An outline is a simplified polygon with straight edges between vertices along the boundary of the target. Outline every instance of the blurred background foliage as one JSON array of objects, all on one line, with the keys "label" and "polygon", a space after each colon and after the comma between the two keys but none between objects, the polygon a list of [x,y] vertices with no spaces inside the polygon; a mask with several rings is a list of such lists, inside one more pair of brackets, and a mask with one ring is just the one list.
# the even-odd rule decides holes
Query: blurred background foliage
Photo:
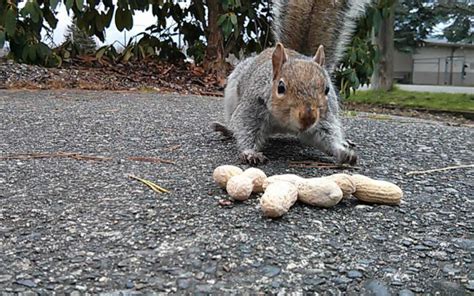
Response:
[{"label": "blurred background foliage", "polygon": [[[151,58],[159,58],[173,63],[185,61],[186,55],[209,72],[225,78],[230,68],[225,59],[231,54],[239,58],[258,52],[273,44],[270,26],[271,22],[271,0],[248,1],[244,0],[195,0],[186,8],[175,1],[157,0],[37,0],[20,1],[0,0],[0,48],[9,43],[10,57],[19,62],[43,65],[49,67],[56,67],[76,56],[93,54],[98,61],[106,60],[117,63],[129,63]],[[337,69],[335,78],[342,93],[347,96],[361,85],[368,84],[373,76],[375,67],[382,57],[374,39],[378,38],[379,28],[392,16],[394,33],[393,42],[397,49],[404,51],[413,50],[418,43],[434,34],[437,27],[443,25],[437,36],[452,42],[473,42],[473,3],[469,1],[417,1],[375,0],[374,4],[360,21],[346,55]],[[133,17],[136,11],[151,11],[156,18],[156,23],[150,26],[144,32],[132,37],[119,51],[112,43],[96,49],[87,37],[95,36],[103,42],[108,27],[114,22],[118,30],[129,30],[134,26]],[[75,17],[64,44],[52,49],[45,41],[43,31],[48,37],[58,24],[57,13],[59,5],[64,5],[69,13]]]}]

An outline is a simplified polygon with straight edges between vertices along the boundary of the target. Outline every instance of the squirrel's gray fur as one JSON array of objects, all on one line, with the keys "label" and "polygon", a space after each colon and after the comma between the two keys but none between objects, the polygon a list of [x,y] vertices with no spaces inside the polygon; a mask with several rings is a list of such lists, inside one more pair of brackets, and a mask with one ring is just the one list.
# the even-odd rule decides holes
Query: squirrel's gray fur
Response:
[{"label": "squirrel's gray fur", "polygon": [[[313,55],[316,51],[318,46],[322,43],[326,50],[327,68],[331,73],[342,57],[347,45],[351,38],[358,18],[363,15],[367,6],[373,0],[276,0],[272,2],[273,4],[273,30],[276,41],[304,55]],[[315,11],[322,8],[320,6],[324,5],[323,9],[328,9],[332,11],[318,15],[321,24],[328,26],[323,29],[315,28],[316,30],[320,30],[316,36],[309,35],[312,31],[308,29],[314,21]],[[295,11],[290,10],[290,4],[294,4],[298,7],[297,16],[293,18]],[[311,41],[317,41],[326,35],[329,37],[318,44]],[[295,39],[300,42],[294,42],[299,46],[292,46],[288,43],[294,43],[289,39]]]},{"label": "squirrel's gray fur", "polygon": [[[280,71],[287,73],[290,81],[285,81],[283,96],[287,95],[285,91],[290,93],[286,107],[284,101],[276,104],[276,98],[279,98],[280,91],[275,91],[284,78],[276,79],[275,65],[272,61],[272,50],[274,60],[278,48],[270,48],[255,57],[250,57],[239,63],[229,77],[225,91],[225,114],[227,125],[215,123],[214,129],[226,135],[233,135],[236,139],[241,158],[244,162],[255,164],[262,162],[266,159],[260,151],[271,134],[294,134],[304,143],[313,146],[330,155],[335,157],[338,163],[355,163],[358,157],[344,137],[339,117],[339,100],[331,79],[330,73],[339,59],[349,38],[357,16],[363,12],[365,6],[371,0],[275,0],[274,5],[274,30],[276,39],[282,43],[284,64]],[[308,22],[308,18],[324,18],[327,9],[338,9],[329,13],[338,17],[329,21],[338,28],[333,30],[338,34],[325,39],[324,46],[331,50],[326,52],[326,63],[322,63],[320,67],[314,62],[315,58],[309,56],[308,52],[316,53],[314,46],[318,37],[328,33],[315,30],[305,30],[299,33],[296,27],[303,28],[302,24]],[[329,91],[325,97],[324,113],[319,100],[317,111],[309,107],[314,106],[313,98],[321,97],[321,85],[325,85]],[[311,13],[298,18],[289,18],[288,9],[291,5],[299,10]],[[308,117],[318,119],[307,128],[294,128],[301,125],[293,122],[307,122]],[[276,108],[284,109],[290,119],[282,121]],[[290,111],[290,106],[301,104],[300,109]],[[285,44],[288,34],[294,34],[291,41]],[[302,45],[296,48],[290,48],[291,43]],[[306,118],[291,118],[295,114]],[[320,21],[310,19],[309,23],[316,23]],[[310,32],[317,35],[311,36],[303,34]],[[301,67],[309,71],[298,71]],[[293,86],[292,94],[288,89]],[[291,22],[300,22],[297,26]],[[314,71],[320,71],[315,76]],[[324,50],[322,56],[324,62]]]}]

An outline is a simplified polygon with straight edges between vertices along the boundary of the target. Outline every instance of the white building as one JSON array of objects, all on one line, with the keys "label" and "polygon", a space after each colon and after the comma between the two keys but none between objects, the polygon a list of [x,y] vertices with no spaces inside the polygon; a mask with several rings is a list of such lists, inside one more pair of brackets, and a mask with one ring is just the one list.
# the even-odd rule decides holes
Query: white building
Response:
[{"label": "white building", "polygon": [[396,52],[394,65],[395,77],[396,80],[403,83],[409,83],[425,85],[444,85],[467,86],[474,86],[474,44],[464,44],[435,41],[427,41],[412,54]]}]

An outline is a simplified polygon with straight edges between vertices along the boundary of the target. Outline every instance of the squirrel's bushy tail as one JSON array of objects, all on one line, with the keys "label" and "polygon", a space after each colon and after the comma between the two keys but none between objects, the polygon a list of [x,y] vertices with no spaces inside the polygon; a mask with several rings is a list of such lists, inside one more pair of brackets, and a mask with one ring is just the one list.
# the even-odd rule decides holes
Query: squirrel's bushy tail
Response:
[{"label": "squirrel's bushy tail", "polygon": [[329,71],[332,71],[334,67],[339,61],[343,54],[352,34],[356,24],[357,18],[365,12],[365,8],[372,0],[273,0],[273,30],[277,41],[281,42],[284,46],[295,50],[303,54],[310,56],[314,55],[321,44],[325,46],[326,60]]}]

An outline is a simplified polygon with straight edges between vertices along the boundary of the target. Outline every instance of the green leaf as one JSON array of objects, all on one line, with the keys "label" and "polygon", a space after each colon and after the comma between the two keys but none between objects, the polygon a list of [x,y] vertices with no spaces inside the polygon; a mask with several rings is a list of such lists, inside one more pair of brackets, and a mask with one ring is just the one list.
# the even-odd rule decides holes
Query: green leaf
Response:
[{"label": "green leaf", "polygon": [[72,7],[74,3],[74,0],[66,0],[65,5],[67,10],[69,11]]},{"label": "green leaf", "polygon": [[51,28],[54,29],[56,28],[58,21],[55,16],[51,11],[50,9],[46,8],[44,11],[44,17],[45,19],[48,23]]},{"label": "green leaf", "polygon": [[112,19],[114,10],[113,9],[109,9],[105,16],[100,16],[104,18],[103,25],[104,23],[104,27],[109,27],[110,24]]},{"label": "green leaf", "polygon": [[143,46],[139,45],[138,46],[139,52],[142,59],[145,59],[146,58],[146,54],[144,49]]},{"label": "green leaf", "polygon": [[82,11],[84,6],[84,0],[75,0],[76,6],[79,11]]},{"label": "green leaf", "polygon": [[5,22],[5,28],[6,32],[9,36],[13,36],[15,33],[17,19],[16,18],[16,14],[13,9],[11,9],[11,8],[7,10]]},{"label": "green leaf", "polygon": [[53,10],[56,8],[59,2],[59,0],[51,0],[49,1],[50,5],[50,8]]},{"label": "green leaf", "polygon": [[52,65],[57,67],[61,67],[62,65],[63,59],[58,55],[54,53],[52,55],[53,58],[51,62]]},{"label": "green leaf", "polygon": [[222,0],[221,3],[223,10],[226,11],[229,9],[229,5],[228,1],[224,0]]},{"label": "green leaf", "polygon": [[95,16],[95,27],[96,31],[100,31],[99,32],[103,31],[105,26],[104,21],[105,15],[100,14]]},{"label": "green leaf", "polygon": [[22,53],[21,56],[22,60],[26,62],[28,57],[29,52],[29,48],[28,46],[24,46],[22,49]]},{"label": "green leaf", "polygon": [[2,30],[0,30],[0,49],[3,48],[5,42],[6,36],[5,32]]},{"label": "green leaf", "polygon": [[109,47],[108,45],[102,47],[97,50],[96,55],[97,60],[101,60],[105,53]]},{"label": "green leaf", "polygon": [[133,28],[133,19],[132,12],[129,10],[125,10],[124,13],[124,25],[125,29],[130,30]]},{"label": "green leaf", "polygon": [[35,12],[37,11],[33,9],[32,11],[31,9],[30,15],[31,19],[34,23],[38,23],[39,21],[39,16],[37,12]]},{"label": "green leaf", "polygon": [[225,23],[224,21],[222,28],[225,38],[225,39],[229,39],[228,38],[232,32],[232,29],[233,27],[231,22],[230,19],[227,19]]},{"label": "green leaf", "polygon": [[220,28],[221,28],[224,35],[225,39],[228,39],[232,32],[234,26],[232,20],[232,14],[230,13],[226,13],[228,14],[221,15],[219,18],[217,23]]},{"label": "green leaf", "polygon": [[29,2],[31,3],[31,7],[30,12],[31,18],[34,23],[39,23],[43,15],[43,14],[37,2],[36,1],[34,2]]},{"label": "green leaf", "polygon": [[125,63],[127,63],[132,56],[133,56],[133,52],[132,51],[133,47],[129,47],[125,52],[123,55],[122,60]]},{"label": "green leaf", "polygon": [[24,7],[20,10],[20,15],[24,17],[25,17],[30,14],[32,9],[31,4],[30,2],[27,2]]},{"label": "green leaf", "polygon": [[233,25],[236,26],[237,26],[237,15],[236,17],[235,13],[230,13],[230,19]]},{"label": "green leaf", "polygon": [[351,49],[350,57],[350,61],[351,63],[355,63],[357,60],[357,56],[356,51],[352,50]]},{"label": "green leaf", "polygon": [[124,14],[122,9],[118,8],[117,9],[115,15],[115,24],[118,30],[122,32],[125,27],[124,22]]},{"label": "green leaf", "polygon": [[118,0],[117,5],[118,3],[118,7],[124,9],[128,7],[128,1],[126,0]]},{"label": "green leaf", "polygon": [[36,45],[33,45],[29,47],[28,52],[28,57],[30,61],[34,63],[36,62],[37,54]]},{"label": "green leaf", "polygon": [[217,22],[218,26],[221,26],[227,19],[227,15],[225,14],[223,15],[222,15],[219,17]]},{"label": "green leaf", "polygon": [[47,56],[51,53],[51,49],[45,44],[41,42],[41,43],[38,44],[37,53],[40,58],[40,59],[45,60]]}]

